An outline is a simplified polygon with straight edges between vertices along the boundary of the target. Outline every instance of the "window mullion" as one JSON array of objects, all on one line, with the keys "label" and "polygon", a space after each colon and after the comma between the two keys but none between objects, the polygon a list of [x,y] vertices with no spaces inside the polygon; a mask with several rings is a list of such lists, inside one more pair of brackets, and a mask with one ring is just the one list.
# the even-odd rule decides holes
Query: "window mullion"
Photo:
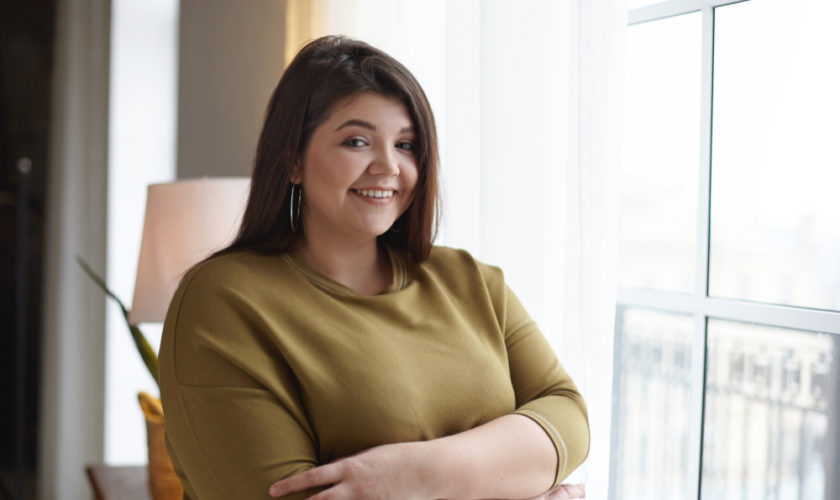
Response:
[{"label": "window mullion", "polygon": [[708,317],[733,321],[758,324],[780,328],[785,328],[840,335],[840,312],[795,307],[773,304],[766,304],[719,298],[707,298],[704,303],[704,308]]},{"label": "window mullion", "polygon": [[714,7],[703,8],[701,78],[701,118],[699,138],[700,143],[699,154],[696,238],[696,260],[694,292],[696,297],[701,300],[707,297],[709,286],[710,217],[712,142],[714,47]]},{"label": "window mullion", "polygon": [[695,12],[711,8],[738,3],[748,0],[667,0],[651,5],[628,10],[628,24],[630,25],[662,19],[691,12]]},{"label": "window mullion", "polygon": [[[699,151],[696,238],[696,261],[694,294],[697,303],[704,303],[708,290],[711,166],[711,141],[713,94],[714,24],[714,7],[704,6],[702,12],[701,101],[701,119],[699,139],[700,143]],[[706,337],[707,318],[703,307],[694,311],[694,335],[692,345],[689,447],[689,484],[696,485],[697,498],[700,498],[702,471],[702,462],[706,356]]]},{"label": "window mullion", "polygon": [[840,312],[836,311],[813,309],[785,305],[751,302],[728,298],[697,297],[693,295],[662,291],[627,288],[619,288],[617,299],[618,306],[642,308],[677,314],[693,315],[731,321],[760,324],[766,326],[802,330],[840,335]]}]

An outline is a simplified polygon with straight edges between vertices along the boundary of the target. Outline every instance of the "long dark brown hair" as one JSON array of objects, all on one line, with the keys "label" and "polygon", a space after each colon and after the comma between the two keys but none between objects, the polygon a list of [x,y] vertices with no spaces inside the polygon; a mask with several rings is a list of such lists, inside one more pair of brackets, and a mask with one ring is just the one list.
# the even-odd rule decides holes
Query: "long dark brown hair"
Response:
[{"label": "long dark brown hair", "polygon": [[400,100],[409,111],[415,134],[415,153],[419,172],[413,200],[407,209],[380,239],[395,248],[406,250],[419,262],[427,259],[436,233],[439,208],[438,185],[438,151],[435,124],[430,105],[420,85],[409,71],[394,58],[363,42],[340,36],[326,36],[308,43],[287,67],[271,97],[266,112],[264,125],[258,143],[249,197],[238,235],[230,245],[214,255],[242,249],[274,254],[289,251],[304,231],[300,224],[294,232],[290,226],[290,183],[295,164],[302,164],[305,151],[316,128],[326,121],[337,104],[362,93],[371,92]]}]

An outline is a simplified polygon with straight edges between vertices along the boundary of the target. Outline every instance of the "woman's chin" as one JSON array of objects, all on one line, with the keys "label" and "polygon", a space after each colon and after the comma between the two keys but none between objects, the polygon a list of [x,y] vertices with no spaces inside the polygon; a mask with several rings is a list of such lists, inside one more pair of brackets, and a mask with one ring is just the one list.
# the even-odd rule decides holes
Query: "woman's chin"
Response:
[{"label": "woman's chin", "polygon": [[389,221],[378,221],[374,223],[368,223],[358,229],[360,233],[372,238],[376,238],[386,233],[390,230],[394,223],[394,221],[387,220]]}]

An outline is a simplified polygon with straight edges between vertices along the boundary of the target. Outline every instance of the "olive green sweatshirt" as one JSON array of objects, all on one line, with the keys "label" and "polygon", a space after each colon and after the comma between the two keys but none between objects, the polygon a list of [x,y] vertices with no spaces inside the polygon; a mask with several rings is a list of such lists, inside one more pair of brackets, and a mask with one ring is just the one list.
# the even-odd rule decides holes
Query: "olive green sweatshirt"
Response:
[{"label": "olive green sweatshirt", "polygon": [[171,303],[164,327],[159,363],[161,394],[167,426],[167,447],[188,499],[267,499],[269,485],[286,476],[381,444],[432,439],[461,432],[506,414],[517,413],[531,418],[545,430],[558,452],[557,483],[579,465],[588,453],[589,431],[584,401],[537,327],[505,283],[500,269],[477,262],[466,252],[436,246],[428,260],[420,264],[390,250],[394,280],[391,286],[376,296],[363,296],[315,271],[289,254],[267,256],[249,252],[234,252],[202,263],[185,276]]}]

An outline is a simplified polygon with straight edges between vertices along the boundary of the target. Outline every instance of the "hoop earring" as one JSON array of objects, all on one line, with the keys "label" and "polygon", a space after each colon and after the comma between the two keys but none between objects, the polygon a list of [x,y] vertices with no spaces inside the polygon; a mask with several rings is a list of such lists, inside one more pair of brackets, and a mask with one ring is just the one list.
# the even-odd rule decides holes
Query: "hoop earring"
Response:
[{"label": "hoop earring", "polygon": [[[291,231],[295,232],[299,224],[302,201],[302,186],[299,184],[292,184],[290,191],[290,223]],[[297,195],[294,194],[297,190]]]}]

